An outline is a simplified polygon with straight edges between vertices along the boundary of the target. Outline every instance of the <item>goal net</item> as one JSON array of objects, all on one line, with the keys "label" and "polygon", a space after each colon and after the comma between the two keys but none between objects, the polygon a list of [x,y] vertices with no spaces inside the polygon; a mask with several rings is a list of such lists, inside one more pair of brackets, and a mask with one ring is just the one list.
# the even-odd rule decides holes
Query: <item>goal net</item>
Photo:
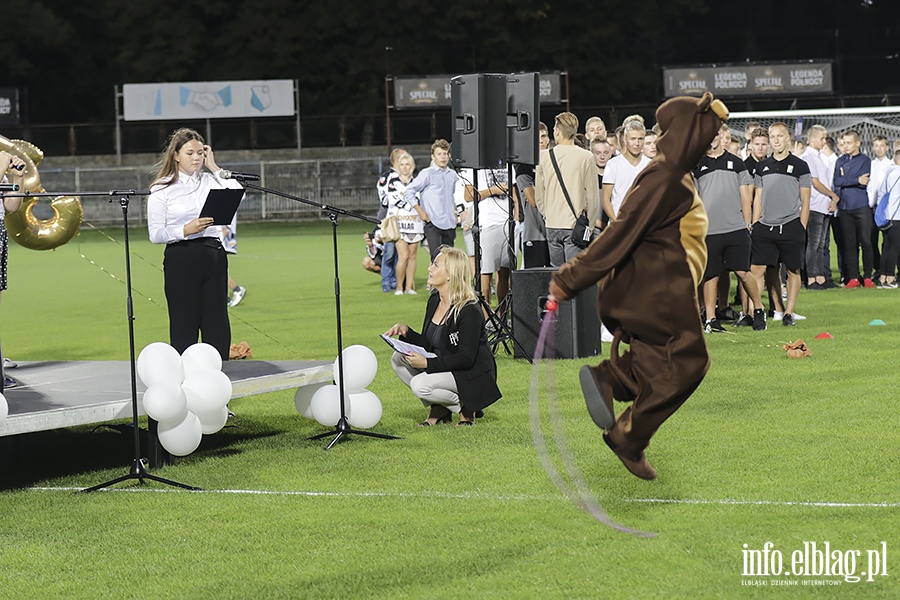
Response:
[{"label": "goal net", "polygon": [[829,136],[837,140],[845,131],[856,130],[862,139],[861,151],[872,157],[872,141],[879,135],[887,138],[889,153],[895,140],[900,140],[900,107],[867,107],[865,108],[846,108],[772,111],[738,112],[732,114],[727,123],[735,136],[742,138],[748,124],[754,122],[765,128],[777,121],[784,122],[791,130],[795,139],[799,135],[805,138],[810,127],[816,124],[824,126]]}]

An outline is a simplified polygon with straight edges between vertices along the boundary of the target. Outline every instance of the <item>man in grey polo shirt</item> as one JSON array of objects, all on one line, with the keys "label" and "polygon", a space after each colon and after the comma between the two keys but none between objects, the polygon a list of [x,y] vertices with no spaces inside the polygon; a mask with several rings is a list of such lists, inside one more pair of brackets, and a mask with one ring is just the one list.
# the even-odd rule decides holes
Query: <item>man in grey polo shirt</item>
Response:
[{"label": "man in grey polo shirt", "polygon": [[753,211],[751,272],[756,279],[758,286],[762,288],[766,267],[783,263],[788,271],[787,284],[787,301],[783,317],[783,326],[795,325],[794,312],[801,285],[801,270],[804,262],[806,227],[809,216],[811,177],[807,163],[790,152],[790,131],[787,125],[778,121],[769,127],[769,140],[774,151],[772,155],[759,162],[756,171]]},{"label": "man in grey polo shirt", "polygon": [[405,201],[413,207],[425,224],[424,229],[432,261],[436,257],[442,245],[454,246],[458,214],[462,208],[455,205],[454,196],[458,178],[457,173],[449,167],[450,155],[450,145],[445,139],[437,139],[432,146],[432,165],[422,170],[406,188],[404,194]]},{"label": "man in grey polo shirt", "polygon": [[725,150],[723,134],[729,132],[728,125],[723,125],[694,172],[698,193],[705,207],[709,220],[709,227],[706,239],[708,251],[707,267],[702,287],[706,314],[706,329],[708,333],[726,331],[716,317],[716,305],[719,277],[722,272],[734,271],[752,303],[737,322],[742,325],[752,325],[754,330],[766,330],[766,322],[758,285],[750,274],[751,244],[749,225],[752,215],[753,182],[743,161],[737,156]]}]

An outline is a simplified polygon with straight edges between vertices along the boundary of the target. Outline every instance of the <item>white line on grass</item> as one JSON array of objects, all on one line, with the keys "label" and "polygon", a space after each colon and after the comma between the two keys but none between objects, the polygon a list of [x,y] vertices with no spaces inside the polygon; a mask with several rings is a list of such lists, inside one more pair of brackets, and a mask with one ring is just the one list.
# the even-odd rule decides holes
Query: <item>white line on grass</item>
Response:
[{"label": "white line on grass", "polygon": [[[564,499],[555,495],[511,495],[472,493],[418,492],[357,492],[277,490],[217,489],[206,489],[190,493],[320,497],[350,498],[355,497],[412,498],[489,500],[496,501],[558,501]],[[900,502],[865,503],[861,502],[787,501],[725,499],[681,499],[647,498],[625,499],[607,499],[614,502],[657,504],[690,505],[815,507],[824,508],[900,508]],[[132,488],[112,488],[97,490],[104,492],[139,493],[184,493],[185,490],[170,488],[130,487]],[[66,492],[79,492],[84,488],[74,487],[32,487],[26,489],[33,491]]]}]

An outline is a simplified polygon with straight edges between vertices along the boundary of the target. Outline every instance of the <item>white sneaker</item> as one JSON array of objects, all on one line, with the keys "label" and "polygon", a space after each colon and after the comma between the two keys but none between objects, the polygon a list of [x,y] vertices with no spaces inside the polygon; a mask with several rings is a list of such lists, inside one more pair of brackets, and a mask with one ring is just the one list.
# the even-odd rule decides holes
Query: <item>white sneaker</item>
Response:
[{"label": "white sneaker", "polygon": [[403,291],[398,289],[393,293],[398,296],[402,296],[404,293]]},{"label": "white sneaker", "polygon": [[19,365],[18,364],[10,359],[4,357],[3,362],[3,368],[6,369],[11,369],[15,368]]},{"label": "white sneaker", "polygon": [[417,295],[417,293],[415,290],[411,289],[404,292],[408,295]]},{"label": "white sneaker", "polygon": [[246,292],[246,288],[240,286],[236,286],[233,291],[233,294],[230,303],[231,307],[237,306],[242,300]]},{"label": "white sneaker", "polygon": [[793,313],[793,317],[795,321],[806,320],[806,317],[795,312]]},{"label": "white sneaker", "polygon": [[784,313],[778,311],[774,311],[774,314],[772,318],[773,321],[782,321]]},{"label": "white sneaker", "polygon": [[608,343],[612,342],[614,338],[613,334],[603,325],[601,323],[601,341]]}]

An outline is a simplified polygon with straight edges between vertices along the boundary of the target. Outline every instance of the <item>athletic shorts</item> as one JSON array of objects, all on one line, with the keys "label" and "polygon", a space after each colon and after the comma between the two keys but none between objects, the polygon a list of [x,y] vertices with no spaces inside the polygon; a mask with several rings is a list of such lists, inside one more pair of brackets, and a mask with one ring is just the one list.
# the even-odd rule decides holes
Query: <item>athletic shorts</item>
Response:
[{"label": "athletic shorts", "polygon": [[752,237],[752,265],[758,265],[775,266],[782,262],[788,270],[795,271],[802,269],[805,255],[805,242],[806,232],[798,218],[782,225],[772,227],[759,222],[753,224]]},{"label": "athletic shorts", "polygon": [[498,272],[500,268],[511,268],[511,264],[509,259],[508,240],[508,228],[506,224],[483,228],[480,232],[481,258],[481,267],[480,272],[485,274]]},{"label": "athletic shorts", "polygon": [[706,239],[708,254],[707,266],[704,280],[708,280],[718,276],[725,271],[749,271],[751,262],[751,238],[750,231],[745,228],[732,232],[710,235]]}]

